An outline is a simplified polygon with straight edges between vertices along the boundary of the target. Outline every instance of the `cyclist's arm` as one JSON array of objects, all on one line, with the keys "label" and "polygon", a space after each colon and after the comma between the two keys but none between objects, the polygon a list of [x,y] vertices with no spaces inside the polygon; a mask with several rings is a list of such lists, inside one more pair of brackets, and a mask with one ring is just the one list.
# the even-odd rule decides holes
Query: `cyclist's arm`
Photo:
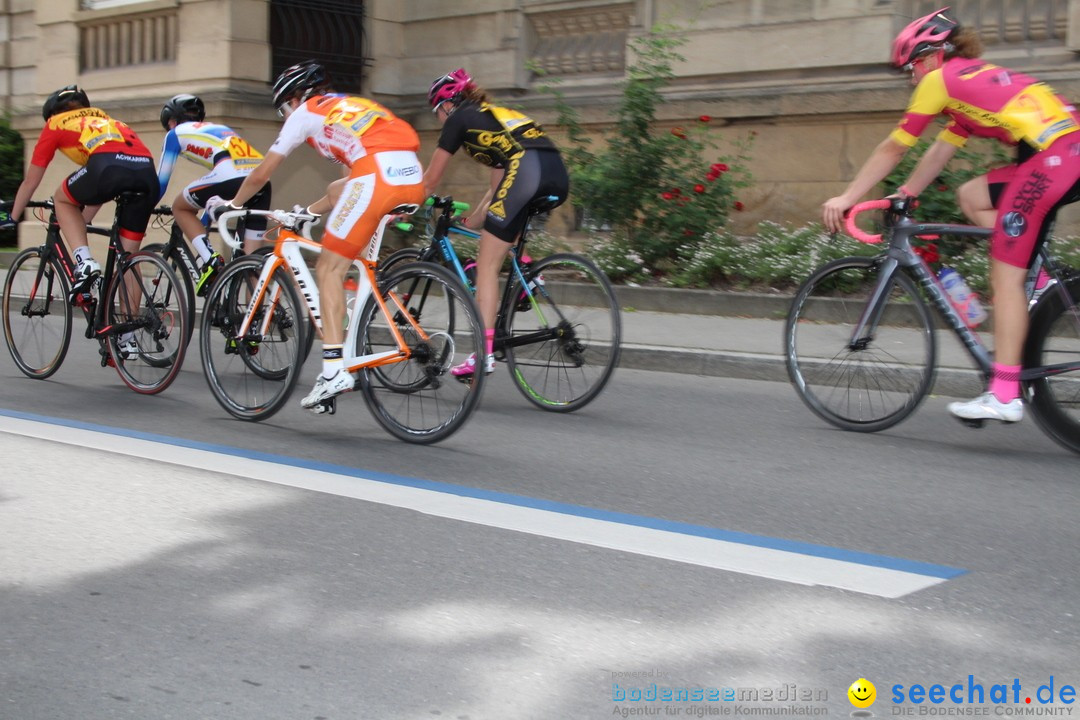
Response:
[{"label": "cyclist's arm", "polygon": [[473,229],[478,229],[482,227],[487,211],[488,207],[494,196],[505,174],[505,170],[500,168],[493,168],[491,171],[491,177],[490,186],[484,197],[480,200],[475,209],[466,219],[464,223],[465,227]]},{"label": "cyclist's arm", "polygon": [[922,157],[913,171],[903,186],[912,196],[918,196],[942,171],[955,154],[959,148],[956,144],[938,138],[931,146]]},{"label": "cyclist's arm", "polygon": [[164,141],[162,152],[158,165],[158,179],[160,188],[159,197],[159,201],[165,195],[175,163],[180,151],[180,145],[179,140],[174,130],[170,130],[167,134]]},{"label": "cyclist's arm", "polygon": [[425,193],[429,195],[434,193],[453,155],[443,148],[437,148],[434,152],[431,160],[428,166],[423,172],[423,176],[425,187]]},{"label": "cyclist's arm", "polygon": [[823,219],[826,226],[830,231],[837,232],[842,229],[844,213],[890,173],[906,154],[908,147],[898,142],[890,136],[880,143],[842,194],[823,203]]},{"label": "cyclist's arm", "polygon": [[284,160],[287,156],[270,150],[264,158],[245,179],[231,202],[234,207],[241,207],[249,200],[269,181],[271,176],[276,169]]},{"label": "cyclist's arm", "polygon": [[11,218],[20,218],[30,200],[40,184],[46,172],[46,168],[31,163],[28,166],[24,178],[17,191],[10,214]]}]

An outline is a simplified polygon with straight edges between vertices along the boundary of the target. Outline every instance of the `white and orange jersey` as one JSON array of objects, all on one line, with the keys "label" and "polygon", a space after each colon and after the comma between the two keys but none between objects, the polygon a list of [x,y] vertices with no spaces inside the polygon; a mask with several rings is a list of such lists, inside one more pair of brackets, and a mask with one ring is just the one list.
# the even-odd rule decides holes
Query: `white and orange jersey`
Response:
[{"label": "white and orange jersey", "polygon": [[385,150],[400,150],[419,151],[420,140],[412,126],[381,105],[365,98],[340,94],[328,94],[311,98],[298,107],[286,120],[278,136],[269,151],[286,155],[306,141],[327,159],[350,166],[370,154]]}]

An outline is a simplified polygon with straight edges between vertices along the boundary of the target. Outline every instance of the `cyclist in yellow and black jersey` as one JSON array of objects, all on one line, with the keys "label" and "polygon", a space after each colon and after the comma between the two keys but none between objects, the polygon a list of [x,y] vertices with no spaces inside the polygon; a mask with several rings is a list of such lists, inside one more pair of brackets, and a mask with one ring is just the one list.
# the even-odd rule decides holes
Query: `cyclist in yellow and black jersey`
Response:
[{"label": "cyclist in yellow and black jersey", "polygon": [[[429,92],[429,101],[436,116],[443,125],[437,148],[424,175],[427,193],[434,193],[453,154],[462,148],[473,160],[492,168],[490,188],[465,223],[467,227],[482,228],[477,260],[476,297],[486,331],[484,370],[490,373],[495,368],[492,350],[498,299],[498,275],[507,253],[524,228],[528,206],[534,198],[556,196],[561,204],[568,196],[569,178],[560,153],[539,124],[519,112],[492,104],[463,68],[436,79]],[[455,376],[470,375],[480,361],[474,356],[452,370]]]}]

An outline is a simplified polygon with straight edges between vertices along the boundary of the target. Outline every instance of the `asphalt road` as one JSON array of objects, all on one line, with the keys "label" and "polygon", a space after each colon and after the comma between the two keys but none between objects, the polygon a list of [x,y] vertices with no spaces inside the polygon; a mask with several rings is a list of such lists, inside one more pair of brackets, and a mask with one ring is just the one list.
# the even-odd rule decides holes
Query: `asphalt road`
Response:
[{"label": "asphalt road", "polygon": [[[687,717],[822,714],[849,716],[848,685],[863,676],[877,685],[877,717],[930,706],[893,703],[894,686],[969,685],[1022,685],[1014,704],[978,706],[997,716],[1007,709],[1072,710],[1072,704],[1040,705],[1039,685],[1080,685],[1076,508],[1080,495],[1077,459],[1044,438],[1032,421],[974,432],[945,417],[945,399],[932,398],[907,422],[878,436],[836,432],[810,415],[787,384],[621,370],[601,399],[575,415],[546,414],[525,403],[500,367],[478,413],[460,433],[435,447],[408,446],[392,439],[370,418],[359,395],[343,399],[336,417],[312,417],[295,403],[263,425],[235,422],[215,405],[194,356],[174,386],[158,397],[137,397],[93,361],[91,343],[77,338],[65,367],[49,382],[25,380],[7,358],[0,362],[0,420],[24,429],[0,434],[0,718],[593,718],[646,712]],[[868,566],[886,575],[929,578],[923,588],[889,594],[872,579],[857,590],[839,588]],[[705,700],[643,702],[654,683],[657,692],[700,689]],[[688,538],[708,544],[701,560],[670,559],[689,549],[675,546]],[[723,702],[727,688],[744,701]]]}]

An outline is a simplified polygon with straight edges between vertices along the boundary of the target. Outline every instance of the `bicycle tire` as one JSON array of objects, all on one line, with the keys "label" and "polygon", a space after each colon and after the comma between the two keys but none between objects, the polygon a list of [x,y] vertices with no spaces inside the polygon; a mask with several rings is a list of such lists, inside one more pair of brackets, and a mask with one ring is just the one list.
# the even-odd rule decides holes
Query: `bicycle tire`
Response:
[{"label": "bicycle tire", "polygon": [[[486,378],[485,373],[476,373],[465,382],[454,378],[450,372],[455,362],[461,362],[471,353],[483,352],[484,331],[475,300],[455,276],[443,267],[430,263],[407,263],[382,280],[377,291],[388,305],[397,331],[402,335],[411,352],[410,357],[402,361],[359,370],[359,385],[369,409],[377,422],[393,436],[405,442],[423,444],[441,441],[461,429],[479,404]],[[397,346],[394,333],[373,297],[369,297],[362,311],[357,344],[367,353],[395,350]],[[407,308],[423,332],[419,335],[410,321],[405,320],[397,303],[405,304],[401,299],[402,291],[415,287],[419,283],[426,285],[428,302],[422,312]],[[446,302],[430,301],[441,295]]]},{"label": "bicycle tire", "polygon": [[[1023,364],[1025,368],[1038,367],[1076,360],[1080,355],[1080,314],[1075,314],[1080,306],[1080,277],[1073,277],[1065,283],[1073,302],[1073,312],[1069,312],[1063,299],[1056,288],[1049,289],[1033,309],[1027,339],[1025,343]],[[1074,371],[1023,382],[1024,395],[1038,426],[1057,443],[1073,452],[1080,453],[1080,371]]]},{"label": "bicycle tire", "polygon": [[506,322],[505,335],[510,339],[553,329],[554,336],[530,344],[505,346],[504,353],[515,386],[533,405],[550,412],[571,412],[581,409],[594,400],[609,382],[618,363],[621,351],[621,316],[617,298],[608,278],[590,259],[570,253],[559,253],[531,262],[526,282],[540,277],[543,281],[533,293],[538,307],[533,307],[517,278],[500,315]]},{"label": "bicycle tire", "polygon": [[881,258],[847,257],[827,263],[806,279],[793,300],[785,326],[784,345],[788,375],[800,398],[818,417],[841,429],[860,432],[876,432],[898,424],[912,413],[930,391],[936,370],[936,342],[930,312],[912,280],[899,268],[893,277],[891,291],[874,336],[852,348],[851,336],[878,277]]},{"label": "bicycle tire", "polygon": [[[266,291],[255,314],[251,332],[243,338],[236,338],[235,331],[240,327],[247,311],[250,297],[248,289],[254,287],[263,268],[264,257],[252,256],[228,263],[205,299],[200,332],[200,353],[207,382],[216,400],[231,415],[241,420],[258,421],[266,419],[278,412],[288,399],[297,381],[302,361],[300,355],[305,329],[303,323],[279,323],[272,326],[270,334],[264,335],[258,321],[276,310],[281,318],[295,317],[305,311],[285,268],[276,269],[268,285],[276,285],[276,292]],[[268,354],[273,360],[253,362],[252,357]]]},{"label": "bicycle tire", "polygon": [[383,260],[379,261],[377,268],[377,279],[381,280],[403,264],[420,261],[424,252],[423,248],[407,247],[398,250],[392,253]]},{"label": "bicycle tire", "polygon": [[[166,389],[179,374],[191,335],[186,297],[178,279],[165,258],[153,252],[140,251],[126,257],[112,280],[106,296],[108,302],[106,320],[111,330],[106,339],[117,372],[128,387],[141,394],[156,394]],[[130,332],[139,350],[134,355],[122,353],[118,344]]]},{"label": "bicycle tire", "polygon": [[166,259],[178,280],[186,298],[188,311],[188,327],[194,328],[197,320],[197,313],[196,296],[193,282],[186,266],[180,256],[180,250],[174,250],[166,255],[167,245],[160,243],[153,243],[145,246],[140,246],[140,251],[155,253]]},{"label": "bicycle tire", "polygon": [[[29,248],[16,255],[8,270],[3,288],[2,303],[5,340],[14,362],[21,372],[34,379],[45,379],[53,375],[63,363],[70,343],[72,320],[72,307],[68,300],[70,287],[65,273],[55,259],[43,259],[40,248]],[[47,265],[42,273],[43,283],[37,283],[37,275],[43,261]]]}]

